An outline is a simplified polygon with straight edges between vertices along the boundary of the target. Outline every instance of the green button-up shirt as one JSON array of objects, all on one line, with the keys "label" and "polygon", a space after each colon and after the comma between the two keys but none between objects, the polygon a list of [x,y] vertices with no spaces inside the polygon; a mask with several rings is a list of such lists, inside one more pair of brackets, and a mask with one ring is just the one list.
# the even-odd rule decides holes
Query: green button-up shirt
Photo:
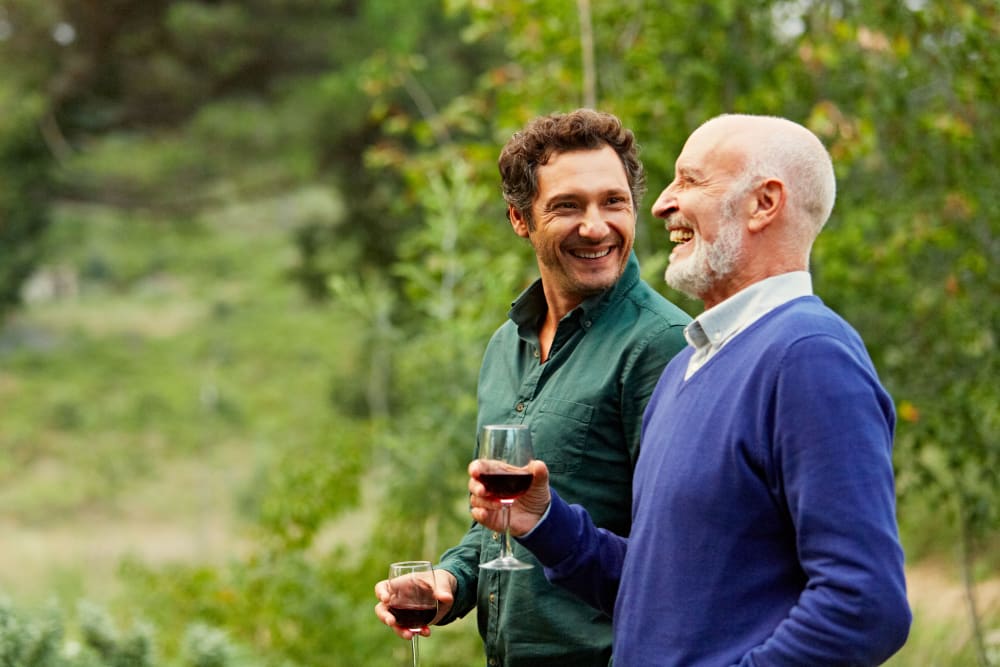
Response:
[{"label": "green button-up shirt", "polygon": [[[598,525],[625,536],[630,530],[632,472],[638,456],[643,411],[665,364],[686,344],[682,331],[691,318],[640,279],[638,263],[633,253],[620,280],[613,288],[582,303],[560,321],[546,363],[540,363],[539,329],[547,308],[540,280],[531,286],[514,301],[508,320],[494,333],[483,358],[478,387],[478,426],[494,423],[529,423],[536,456],[548,465],[551,486],[568,502],[583,504]],[[442,555],[440,567],[455,575],[458,582],[454,605],[443,624],[467,614],[475,605],[489,667],[607,667],[611,653],[611,619],[546,580],[542,567],[520,545],[513,544],[515,556],[536,565],[533,569],[511,572],[481,571],[477,565],[498,555],[502,536],[474,524],[459,544]]]}]

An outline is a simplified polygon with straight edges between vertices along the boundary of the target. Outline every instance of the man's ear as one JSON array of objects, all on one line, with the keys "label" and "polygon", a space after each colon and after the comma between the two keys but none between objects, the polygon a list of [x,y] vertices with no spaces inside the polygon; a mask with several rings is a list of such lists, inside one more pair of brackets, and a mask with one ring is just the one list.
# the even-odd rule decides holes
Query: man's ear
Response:
[{"label": "man's ear", "polygon": [[785,207],[786,199],[786,192],[784,184],[780,179],[769,178],[753,190],[754,201],[753,208],[749,222],[748,227],[751,232],[760,232],[779,216]]},{"label": "man's ear", "polygon": [[508,217],[515,233],[522,238],[529,238],[529,226],[523,212],[509,205],[508,208]]}]

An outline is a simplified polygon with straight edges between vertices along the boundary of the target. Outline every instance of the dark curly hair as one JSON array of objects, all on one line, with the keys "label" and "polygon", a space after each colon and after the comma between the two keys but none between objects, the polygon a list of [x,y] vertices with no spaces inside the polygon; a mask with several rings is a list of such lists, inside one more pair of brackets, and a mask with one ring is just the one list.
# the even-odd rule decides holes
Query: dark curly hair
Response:
[{"label": "dark curly hair", "polygon": [[577,150],[593,150],[608,145],[616,151],[624,167],[635,211],[646,189],[645,172],[638,155],[639,149],[632,132],[624,127],[615,115],[590,109],[579,109],[572,112],[552,114],[536,118],[511,137],[502,150],[498,161],[504,199],[512,207],[522,213],[531,229],[535,226],[530,211],[538,189],[537,168],[547,163],[553,154]]}]

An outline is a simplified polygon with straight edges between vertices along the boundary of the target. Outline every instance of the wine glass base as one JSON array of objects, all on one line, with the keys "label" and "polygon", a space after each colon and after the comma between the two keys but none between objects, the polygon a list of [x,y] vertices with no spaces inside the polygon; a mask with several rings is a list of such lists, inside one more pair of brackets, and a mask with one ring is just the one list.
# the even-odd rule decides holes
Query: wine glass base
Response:
[{"label": "wine glass base", "polygon": [[521,561],[511,556],[499,557],[479,565],[480,569],[509,571],[533,569],[533,565]]}]

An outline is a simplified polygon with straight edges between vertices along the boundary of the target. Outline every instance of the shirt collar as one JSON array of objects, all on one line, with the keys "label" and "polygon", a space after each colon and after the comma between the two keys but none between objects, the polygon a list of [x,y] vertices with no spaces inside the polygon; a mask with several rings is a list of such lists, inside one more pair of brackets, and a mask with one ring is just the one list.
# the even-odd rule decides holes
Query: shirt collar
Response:
[{"label": "shirt collar", "polygon": [[813,294],[811,276],[807,271],[795,271],[771,277],[753,284],[699,315],[685,329],[685,337],[692,346],[699,349],[709,346],[718,348],[738,332],[745,328],[771,310],[793,299]]}]

